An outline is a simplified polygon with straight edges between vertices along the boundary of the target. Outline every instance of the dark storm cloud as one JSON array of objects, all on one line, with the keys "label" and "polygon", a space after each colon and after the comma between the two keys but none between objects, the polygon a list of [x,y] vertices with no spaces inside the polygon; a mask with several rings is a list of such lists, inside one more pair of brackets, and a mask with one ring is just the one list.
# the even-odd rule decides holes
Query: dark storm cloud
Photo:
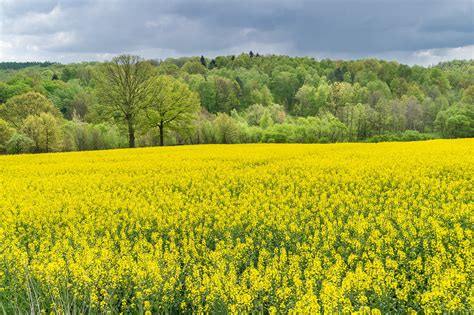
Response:
[{"label": "dark storm cloud", "polygon": [[421,56],[425,58],[436,52],[449,55],[450,49],[467,57],[471,54],[474,41],[474,5],[472,1],[382,0],[325,0],[321,1],[289,0],[274,1],[264,0],[191,1],[111,0],[79,0],[61,1],[41,0],[27,1],[3,0],[1,12],[0,57],[33,56],[77,61],[83,58],[99,59],[122,52],[140,52],[147,57],[163,57],[167,55],[205,54],[210,55],[252,50],[268,53],[279,53],[330,57],[355,58],[370,56],[386,57],[406,60],[410,56]]}]

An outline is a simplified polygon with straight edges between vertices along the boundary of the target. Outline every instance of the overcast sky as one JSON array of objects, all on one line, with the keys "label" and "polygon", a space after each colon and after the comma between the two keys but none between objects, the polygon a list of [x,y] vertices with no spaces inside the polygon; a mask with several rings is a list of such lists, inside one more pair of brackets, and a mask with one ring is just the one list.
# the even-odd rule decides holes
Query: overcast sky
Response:
[{"label": "overcast sky", "polygon": [[397,60],[403,63],[429,65],[445,60],[474,58],[474,0],[251,0],[166,0],[0,0],[0,61],[55,61],[64,63],[94,60],[105,60],[122,53],[131,53],[154,59],[194,55],[203,55],[209,57],[252,51],[262,54],[286,54],[294,56],[310,56],[319,58],[354,59],[369,57]]}]

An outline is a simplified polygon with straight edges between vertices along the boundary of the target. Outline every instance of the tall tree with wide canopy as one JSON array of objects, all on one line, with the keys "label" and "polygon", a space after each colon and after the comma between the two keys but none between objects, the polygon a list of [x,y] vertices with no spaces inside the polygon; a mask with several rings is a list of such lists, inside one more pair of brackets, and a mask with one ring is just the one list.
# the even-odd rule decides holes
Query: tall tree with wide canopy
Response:
[{"label": "tall tree with wide canopy", "polygon": [[138,56],[128,55],[121,55],[112,59],[112,61],[104,64],[98,76],[98,87],[97,87],[99,99],[103,106],[102,115],[111,116],[123,120],[126,124],[128,129],[129,143],[129,147],[135,147],[135,133],[138,115],[143,108],[144,102],[147,95],[151,74],[151,64]]},{"label": "tall tree with wide canopy", "polygon": [[59,118],[49,113],[44,112],[38,115],[31,115],[26,118],[23,124],[21,131],[34,141],[34,152],[49,152],[58,149],[61,143],[62,134],[61,133],[61,122]]},{"label": "tall tree with wide canopy", "polygon": [[38,115],[42,113],[50,113],[59,118],[61,115],[59,111],[48,98],[39,93],[33,92],[28,92],[23,94],[15,96],[8,100],[5,105],[0,105],[0,117],[7,121],[15,128],[20,128],[24,120],[31,115]]},{"label": "tall tree with wide canopy", "polygon": [[159,129],[160,146],[164,146],[164,138],[165,126],[177,130],[181,128],[185,128],[191,124],[197,113],[200,109],[200,104],[198,95],[190,90],[187,84],[168,76],[163,75],[150,79],[149,92],[147,97],[145,113],[150,126]]}]

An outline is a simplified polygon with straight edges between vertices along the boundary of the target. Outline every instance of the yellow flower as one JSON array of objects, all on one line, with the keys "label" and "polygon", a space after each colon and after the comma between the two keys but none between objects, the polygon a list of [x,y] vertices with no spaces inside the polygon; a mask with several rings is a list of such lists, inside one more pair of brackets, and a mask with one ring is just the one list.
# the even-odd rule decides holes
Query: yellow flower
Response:
[{"label": "yellow flower", "polygon": [[403,309],[407,311],[469,313],[474,307],[472,294],[473,230],[472,175],[474,171],[474,138],[405,143],[306,145],[282,145],[272,144],[191,146],[12,156],[0,156],[0,276],[2,305],[7,313],[37,312],[59,314],[71,309],[89,310],[93,313],[167,313],[177,310],[186,313],[279,313],[302,314],[337,313],[379,314],[381,309]]}]

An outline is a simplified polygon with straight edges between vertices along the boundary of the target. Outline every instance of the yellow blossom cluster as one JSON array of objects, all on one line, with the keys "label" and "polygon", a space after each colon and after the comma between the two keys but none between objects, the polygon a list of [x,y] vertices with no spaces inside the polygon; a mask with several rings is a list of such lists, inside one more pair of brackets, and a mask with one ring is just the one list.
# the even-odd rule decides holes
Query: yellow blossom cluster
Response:
[{"label": "yellow blossom cluster", "polygon": [[473,277],[474,139],[401,143],[308,145],[257,144],[253,145],[211,145],[12,156],[0,156],[0,306],[5,313],[87,314],[92,313],[260,313],[279,314],[356,313],[363,314],[431,312],[470,312],[474,310]]}]

